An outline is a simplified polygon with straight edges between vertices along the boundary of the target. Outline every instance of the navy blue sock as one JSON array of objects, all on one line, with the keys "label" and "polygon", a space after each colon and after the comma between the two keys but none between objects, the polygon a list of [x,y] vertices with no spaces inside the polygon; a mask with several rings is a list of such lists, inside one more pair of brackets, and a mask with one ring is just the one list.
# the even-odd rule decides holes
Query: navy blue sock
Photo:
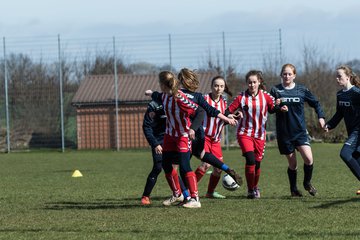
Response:
[{"label": "navy blue sock", "polygon": [[[212,154],[210,153],[205,153],[202,159],[200,159],[204,162],[208,163],[214,167],[221,169],[225,170],[223,168],[224,163],[222,162]],[[226,165],[227,169],[229,168]]]}]

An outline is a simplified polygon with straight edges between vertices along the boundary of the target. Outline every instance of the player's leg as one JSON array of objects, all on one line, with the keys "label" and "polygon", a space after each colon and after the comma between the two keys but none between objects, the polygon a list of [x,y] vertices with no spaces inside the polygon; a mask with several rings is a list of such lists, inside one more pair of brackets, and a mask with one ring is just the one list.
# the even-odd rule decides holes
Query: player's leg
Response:
[{"label": "player's leg", "polygon": [[196,176],[197,178],[198,183],[209,169],[211,166],[211,165],[207,163],[202,161],[201,163],[195,171]]},{"label": "player's leg", "polygon": [[258,186],[259,181],[261,173],[261,167],[260,169],[261,163],[261,162],[264,156],[266,142],[264,141],[266,140],[254,139],[255,147],[254,151],[255,157],[255,171],[254,184],[253,191],[254,189],[255,198],[258,199],[260,198],[260,190]]},{"label": "player's leg", "polygon": [[156,154],[154,150],[155,149],[152,149],[153,165],[152,169],[148,176],[142,196],[141,202],[143,205],[147,205],[151,204],[150,199],[150,195],[156,183],[158,175],[159,175],[162,169],[162,154]]},{"label": "player's leg", "polygon": [[304,161],[304,176],[303,185],[306,191],[308,191],[310,195],[315,196],[317,192],[316,188],[313,186],[311,182],[313,170],[313,156],[311,148],[309,145],[301,145],[303,146],[298,146],[297,148],[301,155]]},{"label": "player's leg", "polygon": [[290,188],[291,196],[296,197],[301,197],[302,193],[298,190],[297,185],[297,163],[295,149],[294,145],[289,141],[287,140],[282,139],[278,137],[277,140],[278,144],[278,148],[281,155],[285,155],[288,162],[288,164],[287,173],[290,186]]},{"label": "player's leg", "polygon": [[192,142],[192,154],[202,161],[207,163],[213,166],[214,167],[218,168],[229,174],[239,185],[240,187],[242,184],[242,178],[236,173],[234,169],[232,169],[217,158],[211,153],[207,152],[206,153],[204,149],[205,143],[205,135],[203,131],[197,130],[196,133],[196,140]]},{"label": "player's leg", "polygon": [[176,158],[177,154],[177,152],[164,152],[163,155],[163,161],[162,165],[164,170],[166,179],[172,191],[172,196],[168,199],[163,202],[163,205],[168,206],[175,205],[179,202],[183,202],[183,196],[182,194],[178,176],[177,171],[172,165],[172,159]]},{"label": "player's leg", "polygon": [[[226,197],[217,192],[215,192],[215,190],[220,180],[222,170],[214,167],[211,175],[210,176],[206,197],[211,198],[215,198],[222,199],[226,198]],[[213,142],[210,138],[206,138],[205,149],[208,152],[210,152],[220,160],[223,162],[223,156],[220,142]]]},{"label": "player's leg", "polygon": [[245,166],[245,174],[247,185],[248,191],[247,198],[252,199],[256,198],[255,197],[254,191],[255,171],[255,155],[254,151],[255,147],[254,144],[254,140],[252,137],[244,136],[238,136],[238,142],[243,155],[244,156],[246,161]]}]

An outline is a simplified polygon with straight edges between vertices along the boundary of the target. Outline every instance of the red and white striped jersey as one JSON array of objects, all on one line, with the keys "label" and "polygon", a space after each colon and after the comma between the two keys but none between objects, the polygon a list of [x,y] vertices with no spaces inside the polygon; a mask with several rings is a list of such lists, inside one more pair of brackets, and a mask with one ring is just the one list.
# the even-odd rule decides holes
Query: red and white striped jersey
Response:
[{"label": "red and white striped jersey", "polygon": [[[217,142],[221,140],[221,133],[223,129],[224,125],[224,122],[219,118],[215,117],[211,117],[208,115],[206,115],[203,122],[203,126],[205,133],[206,136],[210,137],[213,141]],[[221,96],[218,102],[216,102],[211,98],[210,94],[205,94],[204,97],[208,104],[218,110],[222,113],[224,113],[227,106],[227,103],[225,99]]]},{"label": "red and white striped jersey", "polygon": [[254,97],[253,97],[246,91],[241,92],[234,100],[230,105],[229,108],[230,113],[234,113],[238,108],[243,114],[243,118],[239,122],[237,129],[237,135],[244,135],[258,139],[265,140],[266,130],[266,123],[268,116],[268,110],[272,110],[274,107],[274,103],[275,99],[271,95],[265,91],[259,89],[259,93]]},{"label": "red and white striped jersey", "polygon": [[170,95],[163,93],[162,96],[162,100],[165,113],[167,117],[165,133],[171,136],[177,137],[182,136],[187,136],[190,129],[191,122],[189,117],[195,114],[198,107],[198,105],[191,101],[186,96],[183,92],[179,90],[178,95],[175,99],[172,95]]}]

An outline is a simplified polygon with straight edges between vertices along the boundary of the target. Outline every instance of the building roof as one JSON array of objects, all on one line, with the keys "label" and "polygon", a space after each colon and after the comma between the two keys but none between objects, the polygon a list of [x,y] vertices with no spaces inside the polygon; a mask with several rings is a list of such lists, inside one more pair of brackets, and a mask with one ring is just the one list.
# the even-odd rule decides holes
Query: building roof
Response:
[{"label": "building roof", "polygon": [[[114,104],[115,100],[115,84],[114,75],[89,75],[83,80],[80,85],[72,100],[72,104],[77,106],[86,105],[95,105]],[[157,74],[138,75],[128,74],[123,74],[118,76],[118,98],[120,103],[147,103],[151,99],[145,95],[145,90],[150,89],[160,91]],[[204,73],[198,74],[200,85],[198,91],[205,94],[211,91],[210,84],[211,79],[217,74],[210,72],[208,73]]]}]

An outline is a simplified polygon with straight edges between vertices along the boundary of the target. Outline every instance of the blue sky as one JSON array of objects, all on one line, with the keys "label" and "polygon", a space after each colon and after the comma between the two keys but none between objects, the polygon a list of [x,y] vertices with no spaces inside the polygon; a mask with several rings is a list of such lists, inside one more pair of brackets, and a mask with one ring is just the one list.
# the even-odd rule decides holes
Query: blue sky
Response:
[{"label": "blue sky", "polygon": [[360,1],[354,0],[331,1],[327,0],[281,0],[222,0],[183,0],[179,1],[163,0],[142,1],[138,0],[107,0],[97,1],[71,0],[40,0],[26,1],[12,0],[1,3],[0,26],[1,35],[6,37],[23,36],[39,36],[59,34],[70,37],[89,36],[108,36],[132,34],[139,35],[190,33],[254,30],[282,29],[284,50],[288,58],[300,56],[303,43],[317,46],[323,51],[330,55],[345,61],[360,57]]}]

